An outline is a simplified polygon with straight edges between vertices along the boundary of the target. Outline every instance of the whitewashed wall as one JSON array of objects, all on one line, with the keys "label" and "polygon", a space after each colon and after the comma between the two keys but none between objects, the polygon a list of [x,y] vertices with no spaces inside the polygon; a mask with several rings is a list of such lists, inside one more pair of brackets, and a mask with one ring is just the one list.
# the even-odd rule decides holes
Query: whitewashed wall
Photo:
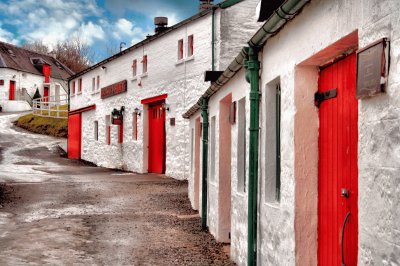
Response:
[{"label": "whitewashed wall", "polygon": [[[211,13],[181,27],[106,64],[105,71],[100,67],[82,75],[83,87],[82,94],[71,95],[71,110],[87,106],[96,103],[96,110],[85,115],[84,119],[91,121],[99,120],[99,135],[104,134],[104,123],[105,115],[110,114],[113,108],[119,108],[125,105],[124,133],[124,144],[114,144],[121,147],[119,152],[114,147],[105,144],[105,138],[101,138],[93,144],[93,123],[84,121],[84,127],[82,143],[82,159],[93,162],[101,166],[113,168],[122,168],[126,170],[142,173],[147,172],[147,121],[145,110],[139,120],[138,137],[137,141],[132,140],[132,113],[137,106],[143,110],[140,100],[166,93],[169,97],[165,100],[170,106],[170,111],[166,113],[166,142],[167,146],[166,165],[166,175],[179,179],[188,179],[190,160],[188,155],[190,150],[189,141],[190,133],[187,121],[182,118],[182,114],[196,101],[209,85],[204,82],[204,72],[211,69]],[[254,33],[258,27],[258,23],[248,24],[244,33],[238,26],[239,20],[232,19],[240,14],[244,17],[253,12],[258,1],[254,0],[247,0],[224,10],[218,9],[216,13],[216,59],[223,58],[225,63],[216,63],[217,67],[225,68],[245,43],[250,36],[250,32]],[[100,75],[100,87],[102,88],[122,80],[128,79],[128,92],[102,100],[99,92],[92,93],[92,78]],[[183,38],[186,52],[187,36],[194,34],[194,56],[181,61],[177,61],[178,49],[178,40]],[[219,37],[220,23],[234,23],[230,27],[242,33],[242,38],[229,39],[229,36]],[[141,77],[142,71],[141,62],[143,54],[148,56],[148,74]],[[131,67],[133,59],[137,59],[139,76],[133,80]],[[222,41],[232,45],[233,49],[221,53],[219,46]],[[230,12],[231,20],[221,20],[221,12]],[[170,126],[169,118],[176,118],[176,126]],[[118,156],[111,156],[118,152],[122,154]],[[77,92],[78,78],[75,79]],[[143,86],[138,86],[139,81]]]},{"label": "whitewashed wall", "polygon": [[[400,141],[399,124],[400,114],[399,103],[400,97],[397,92],[399,88],[399,52],[400,23],[399,19],[400,2],[395,0],[387,1],[370,0],[366,1],[321,1],[316,0],[307,5],[303,12],[267,43],[263,50],[262,63],[263,67],[261,89],[265,88],[266,84],[280,76],[282,95],[281,154],[282,158],[281,201],[279,205],[266,204],[262,196],[260,206],[260,229],[261,253],[259,258],[263,265],[295,265],[294,211],[295,199],[294,149],[295,87],[295,73],[296,65],[311,57],[321,50],[353,32],[358,31],[358,46],[361,48],[383,37],[389,37],[391,41],[391,66],[387,93],[372,98],[359,101],[359,152],[358,156],[359,178],[359,265],[383,265],[398,264],[400,253],[398,232],[400,219],[399,212],[400,198],[398,197],[400,177]],[[261,169],[264,165],[265,151],[262,154]],[[265,189],[262,181],[261,188]],[[263,176],[266,169],[262,169]],[[302,244],[308,246],[307,241]]]},{"label": "whitewashed wall", "polygon": [[[260,188],[258,243],[258,260],[261,265],[315,265],[317,257],[316,250],[316,231],[296,244],[296,236],[303,232],[295,231],[295,206],[302,206],[302,202],[295,203],[296,176],[295,171],[295,121],[297,113],[296,106],[296,77],[296,69],[304,66],[314,68],[317,76],[318,70],[316,62],[306,62],[325,48],[351,34],[357,36],[358,47],[361,48],[383,37],[389,37],[391,42],[390,54],[391,58],[387,93],[359,101],[359,148],[358,152],[359,184],[359,252],[358,257],[359,265],[398,265],[400,260],[399,224],[400,218],[400,199],[399,195],[400,173],[400,108],[400,97],[398,92],[400,85],[400,19],[400,2],[395,0],[387,1],[370,0],[364,1],[329,1],[315,0],[306,6],[300,15],[286,25],[284,29],[268,41],[260,56],[262,65],[260,89],[263,96],[260,115],[261,135]],[[266,85],[280,78],[282,95],[281,146],[281,202],[270,203],[265,200],[265,93]],[[237,154],[232,148],[232,225],[231,256],[238,265],[246,265],[247,247],[247,197],[235,191],[237,179],[235,166]],[[248,96],[248,84],[244,83],[244,74],[243,69],[210,100],[210,118],[215,115],[218,117],[219,100],[231,91],[235,102],[238,93]],[[212,233],[217,236],[218,213],[215,208],[218,204],[218,188],[214,182],[210,180],[209,189],[209,226]],[[316,210],[308,216],[310,225],[317,223]],[[307,102],[313,106],[313,94],[303,94]],[[299,257],[300,249],[307,249],[308,257]],[[232,144],[237,145],[237,135],[232,132]],[[318,146],[318,132],[314,143],[309,143],[311,148]],[[192,128],[199,112],[190,119]],[[342,46],[339,50],[350,48],[351,42]],[[314,170],[305,168],[299,170],[308,173]],[[191,178],[189,182],[189,190],[193,188]],[[317,115],[317,108],[311,107],[312,111]],[[189,197],[193,202],[193,191]],[[234,125],[232,131],[236,130]]]},{"label": "whitewashed wall", "polygon": [[[24,111],[32,109],[27,102],[23,101],[8,101],[9,97],[10,81],[15,81],[15,97],[17,97],[17,91],[25,88],[30,96],[33,97],[37,87],[41,95],[43,96],[43,90],[44,76],[15,70],[7,68],[0,68],[0,79],[4,79],[4,85],[0,85],[0,103],[3,107],[3,111]],[[55,83],[61,84],[67,90],[67,82],[59,79],[50,78],[51,85],[50,86],[50,95],[54,95],[54,87]],[[67,93],[61,87],[60,92],[62,95]]]},{"label": "whitewashed wall", "polygon": [[[212,117],[216,116],[216,126],[215,173],[214,177],[210,176],[210,166],[211,162],[208,163],[208,224],[210,232],[218,239],[219,217],[218,207],[219,201],[219,172],[219,138],[224,137],[219,134],[219,102],[228,95],[232,93],[232,102],[237,102],[246,96],[246,122],[248,127],[250,105],[248,95],[250,88],[249,84],[244,80],[244,71],[243,69],[209,100],[209,122],[211,123]],[[237,122],[231,126],[231,196],[231,258],[240,265],[246,264],[247,256],[247,193],[238,189],[237,149],[238,143],[238,124]],[[189,198],[193,204],[194,200],[193,173],[189,179]],[[190,127],[194,128],[196,119],[200,116],[200,112],[198,112],[190,118]],[[199,186],[200,204],[201,202],[201,186]],[[246,146],[248,146],[248,130],[246,130],[247,140]],[[210,148],[210,127],[209,129],[209,150]],[[248,191],[248,183],[246,180],[246,191]],[[246,157],[248,160],[248,150],[246,150]],[[248,164],[246,164],[246,174],[248,171]],[[200,184],[202,183],[201,172],[200,174]],[[246,175],[246,179],[249,177]]]}]

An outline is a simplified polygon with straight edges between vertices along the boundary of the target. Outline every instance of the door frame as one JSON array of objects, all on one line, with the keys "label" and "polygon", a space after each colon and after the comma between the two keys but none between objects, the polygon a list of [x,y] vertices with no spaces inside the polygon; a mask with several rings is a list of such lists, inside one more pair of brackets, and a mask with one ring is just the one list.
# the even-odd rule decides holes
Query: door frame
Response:
[{"label": "door frame", "polygon": [[[96,105],[94,104],[89,106],[88,106],[70,111],[68,113],[68,117],[72,115],[80,114],[80,124],[81,122],[80,129],[80,137],[79,154],[79,160],[81,159],[82,141],[82,122],[83,124],[82,117],[82,113],[88,111],[96,109]],[[68,153],[68,147],[69,143],[67,140],[67,153]],[[70,158],[68,154],[67,154],[67,157]]]},{"label": "door frame", "polygon": [[9,88],[9,100],[15,100],[16,83],[16,81],[12,80],[11,80],[10,79]]},{"label": "door frame", "polygon": [[314,93],[318,91],[318,84],[319,68],[330,62],[336,61],[340,56],[358,49],[358,31],[356,30],[323,48],[303,61],[297,63],[294,69],[294,86],[293,90],[296,113],[294,117],[294,166],[295,188],[295,216],[294,220],[295,238],[295,249],[296,265],[318,265],[318,160],[319,156],[318,151],[319,117],[318,108],[314,106]]},{"label": "door frame", "polygon": [[[150,154],[149,150],[150,134],[149,135],[150,129],[150,125],[149,120],[150,118],[149,111],[152,105],[165,102],[168,96],[168,94],[163,94],[159,95],[147,98],[141,100],[141,104],[143,105],[143,110],[146,110],[145,114],[143,118],[143,134],[144,132],[143,141],[143,168],[145,172],[149,172],[149,168]],[[163,171],[161,172],[165,173],[166,169],[166,132],[167,134],[166,127],[166,123],[164,120],[164,138],[163,161]],[[144,133],[147,132],[147,134]]]}]

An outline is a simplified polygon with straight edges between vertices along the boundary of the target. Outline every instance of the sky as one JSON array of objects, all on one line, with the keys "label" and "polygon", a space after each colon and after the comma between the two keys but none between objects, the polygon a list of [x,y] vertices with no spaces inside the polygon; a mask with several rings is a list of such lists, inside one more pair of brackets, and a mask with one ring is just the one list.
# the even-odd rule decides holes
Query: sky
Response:
[{"label": "sky", "polygon": [[[64,41],[77,33],[94,51],[93,61],[97,62],[109,56],[109,50],[119,50],[120,42],[125,42],[128,47],[144,39],[146,35],[154,33],[154,24],[153,20],[155,16],[165,16],[169,18],[169,27],[197,13],[199,0],[0,0],[0,41],[21,45],[29,41],[41,40],[52,48],[58,41]],[[223,0],[214,0],[215,4]]]}]

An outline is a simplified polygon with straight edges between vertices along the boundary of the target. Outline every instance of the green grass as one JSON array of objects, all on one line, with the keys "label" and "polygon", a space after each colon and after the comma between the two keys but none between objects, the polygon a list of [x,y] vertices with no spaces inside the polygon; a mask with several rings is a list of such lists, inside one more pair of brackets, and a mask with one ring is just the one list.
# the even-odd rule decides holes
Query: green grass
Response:
[{"label": "green grass", "polygon": [[36,116],[32,114],[28,114],[20,117],[18,119],[15,123],[16,126],[20,127],[32,132],[59,137],[67,138],[68,130],[68,120],[66,119],[55,118]]}]

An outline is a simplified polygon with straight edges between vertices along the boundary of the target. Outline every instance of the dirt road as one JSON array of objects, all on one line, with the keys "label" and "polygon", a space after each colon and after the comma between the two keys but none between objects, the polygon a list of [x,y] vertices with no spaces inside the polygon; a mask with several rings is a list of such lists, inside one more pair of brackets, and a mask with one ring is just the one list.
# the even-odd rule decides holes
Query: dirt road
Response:
[{"label": "dirt road", "polygon": [[11,120],[15,119],[17,115],[0,115],[0,265],[131,265],[234,265],[223,251],[223,246],[215,242],[211,235],[201,230],[199,217],[190,207],[187,197],[187,183],[156,175],[140,175],[115,171],[94,167],[60,157],[56,147],[63,140],[29,133],[12,127]]}]

